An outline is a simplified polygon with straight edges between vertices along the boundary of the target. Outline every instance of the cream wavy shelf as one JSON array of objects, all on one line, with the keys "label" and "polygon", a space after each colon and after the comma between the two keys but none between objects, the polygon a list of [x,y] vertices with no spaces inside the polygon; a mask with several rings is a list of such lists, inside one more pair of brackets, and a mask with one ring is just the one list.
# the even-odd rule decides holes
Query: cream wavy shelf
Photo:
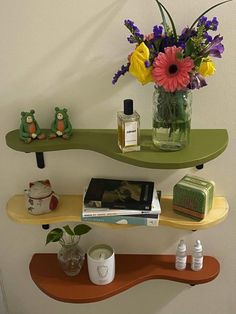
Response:
[{"label": "cream wavy shelf", "polygon": [[[61,195],[58,208],[53,212],[46,214],[37,216],[29,214],[25,207],[25,199],[24,195],[14,195],[9,200],[7,204],[7,212],[9,217],[17,223],[32,224],[38,224],[45,225],[60,222],[70,221],[73,222],[77,222],[81,221],[82,195]],[[222,222],[227,216],[229,208],[227,200],[223,197],[214,197],[213,203],[213,207],[205,218],[199,222],[193,221],[193,220],[174,213],[172,209],[172,196],[164,196],[161,200],[161,205],[162,211],[159,224],[171,227],[190,230],[196,230],[209,228]],[[102,227],[119,228],[130,227],[130,225],[121,225],[105,223],[98,223],[91,222],[91,224],[95,224]]]},{"label": "cream wavy shelf", "polygon": [[50,297],[59,301],[71,303],[87,303],[100,301],[106,299],[115,295],[145,281],[153,279],[164,279],[194,285],[203,284],[212,281],[218,276],[220,269],[220,264],[214,257],[208,256],[204,256],[204,265],[202,270],[197,272],[192,271],[190,267],[190,256],[188,256],[186,270],[178,272],[175,268],[175,255],[138,255],[116,254],[115,258],[116,266],[116,273],[114,281],[107,285],[100,286],[92,284],[89,279],[87,265],[86,261],[81,271],[77,276],[73,277],[66,276],[60,268],[57,259],[56,254],[34,254],[29,265],[30,272],[32,279],[40,290]]},{"label": "cream wavy shelf", "polygon": [[[97,152],[119,161],[140,167],[158,169],[176,169],[192,167],[200,167],[205,163],[219,156],[225,149],[228,143],[228,134],[226,129],[192,129],[190,135],[190,145],[181,151],[173,152],[166,152],[155,150],[151,138],[152,130],[141,130],[141,151],[137,152],[121,153],[117,144],[117,130],[101,129],[75,129],[70,140],[64,140],[60,138],[55,139],[35,140],[29,144],[24,143],[19,137],[19,130],[10,131],[6,136],[6,144],[14,150],[28,153],[32,152],[36,153],[38,168],[44,168],[44,152],[65,150],[74,149],[82,149]],[[48,135],[50,130],[46,129],[42,131]]]}]

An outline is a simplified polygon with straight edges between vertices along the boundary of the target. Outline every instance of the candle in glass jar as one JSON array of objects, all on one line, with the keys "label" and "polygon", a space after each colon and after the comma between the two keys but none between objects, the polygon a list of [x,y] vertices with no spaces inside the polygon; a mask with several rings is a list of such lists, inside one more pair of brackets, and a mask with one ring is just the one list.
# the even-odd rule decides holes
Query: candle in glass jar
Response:
[{"label": "candle in glass jar", "polygon": [[89,276],[90,280],[95,284],[100,285],[104,285],[109,283],[114,280],[115,272],[115,256],[113,248],[108,245],[104,244],[99,244],[90,248],[87,253],[88,268]]}]

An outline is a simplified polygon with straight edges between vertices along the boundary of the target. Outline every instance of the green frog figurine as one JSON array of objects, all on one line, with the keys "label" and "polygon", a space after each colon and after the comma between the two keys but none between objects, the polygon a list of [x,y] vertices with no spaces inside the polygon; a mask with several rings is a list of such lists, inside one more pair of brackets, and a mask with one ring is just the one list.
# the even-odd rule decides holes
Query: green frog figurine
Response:
[{"label": "green frog figurine", "polygon": [[69,120],[69,118],[67,113],[67,109],[60,109],[57,107],[55,107],[55,117],[53,122],[51,126],[51,133],[49,137],[51,139],[53,139],[57,137],[60,137],[64,139],[68,139],[71,137],[72,133],[72,126]]},{"label": "green frog figurine", "polygon": [[29,111],[31,112],[21,112],[21,116],[20,133],[20,139],[24,141],[25,143],[29,143],[36,139],[42,140],[40,139],[45,139],[45,134],[43,133],[42,132],[34,116],[35,111],[33,110]]}]

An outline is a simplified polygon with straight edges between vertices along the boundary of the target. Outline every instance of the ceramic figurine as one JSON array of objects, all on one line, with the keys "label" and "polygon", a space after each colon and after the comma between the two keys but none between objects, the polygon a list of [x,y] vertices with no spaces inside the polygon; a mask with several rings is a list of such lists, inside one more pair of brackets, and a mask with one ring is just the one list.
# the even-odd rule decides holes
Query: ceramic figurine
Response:
[{"label": "ceramic figurine", "polygon": [[29,143],[33,140],[36,139],[44,139],[45,137],[46,136],[42,133],[40,128],[34,116],[35,111],[33,110],[29,111],[31,112],[21,112],[21,116],[20,135],[20,140],[21,138],[24,142]]},{"label": "ceramic figurine", "polygon": [[49,180],[42,180],[40,181],[30,182],[29,187],[29,189],[25,189],[25,192],[26,206],[30,214],[37,215],[51,212],[52,210],[56,209],[56,208],[58,204],[59,198],[52,190],[52,188]]},{"label": "ceramic figurine", "polygon": [[50,138],[52,139],[57,137],[61,137],[64,139],[68,139],[71,137],[72,133],[72,127],[67,113],[67,109],[60,109],[57,107],[55,107],[55,117],[53,122],[51,126],[51,131]]}]

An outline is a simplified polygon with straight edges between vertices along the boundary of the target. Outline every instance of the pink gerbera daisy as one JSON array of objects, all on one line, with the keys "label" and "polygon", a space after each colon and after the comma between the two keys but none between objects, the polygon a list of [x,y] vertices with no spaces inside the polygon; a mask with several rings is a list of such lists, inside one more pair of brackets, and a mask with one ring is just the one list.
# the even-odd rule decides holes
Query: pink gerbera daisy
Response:
[{"label": "pink gerbera daisy", "polygon": [[182,49],[175,46],[165,48],[165,53],[159,53],[155,59],[153,63],[153,68],[152,75],[156,84],[163,87],[167,92],[172,92],[183,89],[189,84],[190,80],[190,76],[189,74],[194,66],[193,60],[189,57],[183,58],[177,58],[177,55],[182,55]]}]

